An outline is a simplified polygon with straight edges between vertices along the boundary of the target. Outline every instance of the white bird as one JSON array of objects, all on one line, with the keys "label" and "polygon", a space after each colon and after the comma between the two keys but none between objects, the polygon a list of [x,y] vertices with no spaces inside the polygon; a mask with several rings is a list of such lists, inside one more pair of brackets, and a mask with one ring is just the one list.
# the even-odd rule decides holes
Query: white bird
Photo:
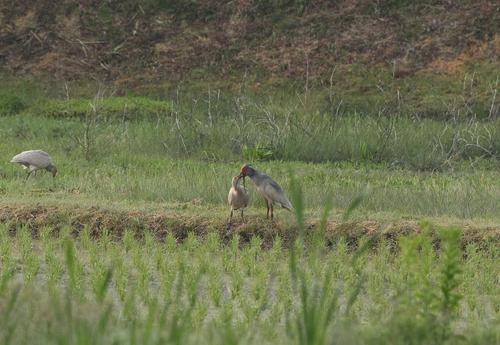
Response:
[{"label": "white bird", "polygon": [[240,176],[234,176],[232,179],[232,185],[229,191],[228,196],[228,203],[231,210],[230,214],[229,223],[230,225],[232,218],[234,210],[241,210],[241,218],[244,223],[243,211],[248,205],[249,201],[249,197],[248,193],[245,188],[240,185],[239,182],[241,178]]},{"label": "white bird", "polygon": [[284,208],[290,211],[293,209],[291,202],[289,201],[280,185],[269,176],[265,174],[258,171],[248,164],[246,164],[241,167],[240,173],[240,177],[244,177],[248,176],[252,180],[260,194],[263,196],[266,202],[267,210],[267,218],[273,219],[273,203],[275,202],[279,204]]},{"label": "white bird", "polygon": [[10,162],[15,163],[22,164],[23,168],[28,170],[27,180],[32,173],[40,169],[44,169],[52,173],[54,178],[57,174],[57,169],[52,160],[49,154],[44,151],[40,150],[28,150],[20,153],[13,157]]}]

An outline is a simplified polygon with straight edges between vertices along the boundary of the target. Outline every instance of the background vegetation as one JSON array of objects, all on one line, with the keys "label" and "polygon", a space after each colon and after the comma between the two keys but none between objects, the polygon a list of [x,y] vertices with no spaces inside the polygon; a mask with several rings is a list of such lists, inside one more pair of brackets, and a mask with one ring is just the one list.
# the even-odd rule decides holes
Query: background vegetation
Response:
[{"label": "background vegetation", "polygon": [[[500,344],[499,311],[500,173],[499,62],[499,5],[494,1],[364,1],[290,0],[200,1],[168,0],[84,2],[39,0],[0,4],[0,326],[0,344],[197,344]],[[252,200],[244,223],[237,221],[228,228],[226,199],[231,179],[245,161],[276,178],[294,203],[294,213],[278,210],[274,221],[266,221],[264,204],[250,181],[246,181]],[[55,179],[43,171],[26,181],[21,167],[8,163],[11,157],[26,149],[44,149],[52,155],[60,173]]]}]

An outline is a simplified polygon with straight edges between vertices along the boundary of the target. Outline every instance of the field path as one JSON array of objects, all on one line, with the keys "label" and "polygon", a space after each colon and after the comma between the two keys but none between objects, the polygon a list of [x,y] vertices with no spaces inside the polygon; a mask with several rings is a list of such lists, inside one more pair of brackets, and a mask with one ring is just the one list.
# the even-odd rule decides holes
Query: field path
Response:
[{"label": "field path", "polygon": [[[229,241],[234,234],[239,234],[241,243],[248,243],[254,234],[262,238],[263,248],[270,248],[276,236],[280,236],[286,248],[297,235],[297,228],[292,216],[288,213],[282,213],[277,221],[268,221],[259,214],[255,215],[250,213],[245,224],[238,223],[228,232],[225,212],[214,212],[210,215],[179,210],[162,212],[120,209],[112,209],[101,207],[84,207],[55,205],[51,206],[31,204],[0,204],[0,224],[6,224],[13,234],[19,226],[28,226],[33,236],[38,238],[39,230],[45,227],[51,227],[56,233],[65,227],[69,227],[73,235],[77,236],[87,226],[92,236],[96,238],[107,229],[114,238],[120,239],[126,230],[132,230],[138,238],[142,237],[145,231],[151,231],[158,240],[163,240],[170,232],[179,241],[183,241],[191,233],[201,237],[212,231],[217,231],[224,240]],[[324,236],[331,241],[343,237],[353,244],[362,237],[379,233],[386,239],[395,240],[402,235],[422,232],[426,226],[418,219],[397,219],[384,221],[376,219],[357,219],[346,221],[337,220],[334,215],[329,222]],[[463,229],[462,241],[463,245],[473,242],[479,244],[493,241],[500,246],[500,225],[482,224],[477,225],[472,222],[465,221],[458,223],[443,219],[432,220],[428,228],[434,238],[438,238],[437,234],[442,226],[456,225]],[[319,219],[312,218],[307,221],[306,238],[312,237],[318,229]]]}]

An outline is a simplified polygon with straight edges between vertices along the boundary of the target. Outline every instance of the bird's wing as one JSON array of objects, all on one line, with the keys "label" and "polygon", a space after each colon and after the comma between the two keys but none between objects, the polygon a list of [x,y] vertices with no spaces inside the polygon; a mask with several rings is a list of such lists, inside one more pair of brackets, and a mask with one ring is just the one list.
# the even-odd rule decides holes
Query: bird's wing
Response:
[{"label": "bird's wing", "polygon": [[27,151],[26,151],[24,152],[23,152],[14,156],[11,160],[10,162],[13,163],[25,163],[25,159]]},{"label": "bird's wing", "polygon": [[12,158],[11,163],[29,164],[38,168],[44,168],[52,164],[52,160],[50,156],[46,152],[39,150],[31,150],[29,151],[24,151],[17,155]]},{"label": "bird's wing", "polygon": [[248,205],[250,197],[248,192],[241,186],[239,186],[238,190],[238,194],[240,198],[242,206],[243,207],[249,206]]},{"label": "bird's wing", "polygon": [[265,194],[271,199],[276,202],[280,204],[284,208],[289,209],[289,210],[293,208],[291,203],[285,195],[284,191],[283,190],[277,182],[272,179],[273,178],[268,177],[268,183],[265,184],[264,189]]},{"label": "bird's wing", "polygon": [[248,193],[242,188],[240,187],[236,189],[235,188],[231,188],[228,195],[228,203],[233,209],[237,209],[247,207],[249,201],[249,197]]},{"label": "bird's wing", "polygon": [[279,184],[271,178],[269,177],[268,176],[269,180],[269,185],[273,187],[276,191],[279,191],[280,193],[284,193],[283,190]]}]

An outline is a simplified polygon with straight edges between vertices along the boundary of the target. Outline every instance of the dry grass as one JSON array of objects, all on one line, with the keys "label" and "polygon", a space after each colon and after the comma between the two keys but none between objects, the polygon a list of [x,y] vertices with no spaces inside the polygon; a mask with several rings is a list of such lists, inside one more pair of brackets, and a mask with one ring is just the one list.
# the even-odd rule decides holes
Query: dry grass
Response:
[{"label": "dry grass", "polygon": [[[418,4],[393,2],[345,1],[320,1],[308,2],[303,11],[294,10],[296,5],[260,2],[239,1],[228,4],[212,0],[180,3],[163,8],[160,1],[146,1],[140,6],[130,1],[73,7],[66,1],[39,1],[35,7],[30,2],[20,1],[16,7],[5,8],[0,15],[1,23],[0,36],[8,37],[0,52],[6,58],[6,67],[31,74],[45,73],[68,79],[91,76],[97,78],[148,80],[184,78],[204,65],[219,76],[227,76],[232,71],[252,70],[263,71],[270,80],[277,75],[303,78],[307,74],[311,79],[328,80],[333,65],[349,65],[355,62],[375,66],[380,64],[389,65],[398,59],[407,60],[413,72],[436,65],[436,59],[453,61],[458,56],[472,56],[476,59],[490,59],[495,54],[495,23],[498,6],[495,1],[461,1],[459,5],[449,2],[430,6],[424,2]],[[437,70],[443,67],[439,62]]]},{"label": "dry grass", "polygon": [[[38,237],[42,228],[50,228],[57,232],[66,227],[70,227],[72,233],[76,236],[84,229],[88,229],[92,237],[97,238],[105,231],[117,239],[121,239],[126,230],[130,230],[139,238],[143,238],[146,232],[151,233],[160,241],[164,241],[168,234],[172,234],[178,242],[183,242],[191,233],[204,239],[209,232],[216,232],[227,244],[233,236],[238,235],[242,245],[251,241],[255,235],[261,239],[263,248],[271,248],[276,238],[279,237],[284,246],[288,247],[295,239],[298,233],[297,226],[290,218],[289,214],[284,212],[278,216],[278,220],[272,221],[267,220],[261,215],[250,215],[245,223],[235,223],[230,232],[227,228],[226,213],[218,211],[210,216],[202,214],[198,216],[196,210],[159,212],[95,207],[72,207],[9,203],[0,205],[0,223],[9,224],[9,229],[13,234],[21,226],[27,226],[34,237]],[[402,236],[422,233],[429,225],[415,220],[389,220],[385,221],[372,219],[342,221],[337,219],[331,219],[328,223],[324,239],[330,242],[334,242],[343,237],[349,244],[354,245],[362,238],[381,233],[381,237],[394,243]],[[469,223],[463,223],[462,243],[464,247],[470,243],[482,244],[489,242],[500,243],[500,226],[477,225]],[[319,229],[319,220],[311,217],[306,223],[306,236],[312,239]],[[437,229],[449,224],[445,222],[437,222],[435,226],[430,226],[432,238],[438,243]]]}]

